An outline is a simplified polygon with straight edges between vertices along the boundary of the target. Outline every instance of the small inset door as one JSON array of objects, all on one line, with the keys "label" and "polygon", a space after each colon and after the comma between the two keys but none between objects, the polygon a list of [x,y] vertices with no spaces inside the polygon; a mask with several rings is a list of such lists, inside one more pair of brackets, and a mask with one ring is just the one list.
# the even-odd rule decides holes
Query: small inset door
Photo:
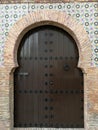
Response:
[{"label": "small inset door", "polygon": [[15,70],[14,77],[14,127],[41,127],[48,128],[46,127],[57,128],[84,128],[84,112],[83,108],[84,104],[83,98],[84,94],[83,89],[83,75],[81,71],[77,66],[79,57],[78,50],[75,42],[71,36],[65,31],[59,28],[52,26],[43,26],[30,30],[23,38],[19,47],[18,52],[18,59],[19,67]]}]

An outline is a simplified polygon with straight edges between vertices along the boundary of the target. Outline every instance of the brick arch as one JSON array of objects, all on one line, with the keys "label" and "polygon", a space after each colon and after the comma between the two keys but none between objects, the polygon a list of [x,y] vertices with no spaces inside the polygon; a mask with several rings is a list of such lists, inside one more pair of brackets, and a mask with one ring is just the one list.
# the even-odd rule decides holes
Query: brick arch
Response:
[{"label": "brick arch", "polygon": [[[97,110],[97,106],[96,108],[97,103],[94,102],[93,97],[89,96],[93,93],[91,91],[87,91],[87,90],[91,84],[92,85],[96,88],[98,85],[96,78],[93,78],[93,76],[96,76],[97,78],[98,73],[96,70],[96,68],[92,68],[90,65],[91,61],[91,44],[89,40],[88,36],[85,30],[82,25],[73,18],[64,12],[49,10],[46,10],[42,11],[38,11],[30,13],[25,16],[21,19],[16,22],[10,31],[5,44],[4,53],[4,65],[2,69],[0,71],[1,76],[0,78],[1,86],[2,90],[0,92],[3,93],[2,96],[2,102],[0,99],[0,101],[3,105],[0,106],[0,111],[2,114],[2,118],[0,118],[0,123],[2,124],[2,128],[9,129],[14,129],[13,126],[13,91],[14,87],[13,82],[13,70],[18,66],[17,59],[17,55],[18,47],[22,38],[26,32],[30,31],[29,30],[42,25],[53,25],[61,28],[69,33],[73,38],[76,42],[79,52],[79,56],[78,67],[82,69],[84,73],[84,118],[85,130],[89,130],[90,124],[89,126],[89,121],[91,121],[91,117],[89,120],[89,113],[92,112],[96,112]],[[96,92],[94,91],[93,91],[96,96],[98,97]],[[89,104],[89,108],[87,108],[87,104]],[[3,124],[2,122],[3,120]]]},{"label": "brick arch", "polygon": [[65,30],[73,37],[76,42],[79,52],[79,58],[78,67],[80,67],[83,71],[86,68],[90,67],[91,57],[91,45],[87,34],[82,25],[73,18],[64,12],[56,11],[46,10],[48,11],[38,11],[31,13],[30,13],[24,17],[14,24],[14,25],[9,33],[5,46],[4,57],[4,66],[8,66],[9,65],[13,67],[17,67],[17,52],[20,41],[24,34],[31,29],[32,29],[39,26],[44,25],[54,25],[59,27]]}]

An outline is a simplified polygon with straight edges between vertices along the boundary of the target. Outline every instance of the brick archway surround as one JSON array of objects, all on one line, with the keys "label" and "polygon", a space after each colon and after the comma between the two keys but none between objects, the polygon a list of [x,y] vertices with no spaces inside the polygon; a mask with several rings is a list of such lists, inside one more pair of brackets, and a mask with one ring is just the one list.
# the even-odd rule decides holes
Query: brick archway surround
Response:
[{"label": "brick archway surround", "polygon": [[[76,42],[79,52],[79,56],[78,67],[83,71],[84,75],[84,120],[85,128],[82,130],[98,130],[98,126],[93,124],[94,122],[94,117],[95,113],[98,114],[98,101],[94,101],[98,99],[98,94],[97,96],[98,91],[97,87],[98,85],[97,78],[98,74],[97,69],[96,67],[91,67],[91,44],[89,40],[88,36],[85,30],[82,25],[73,18],[64,12],[49,10],[46,10],[42,11],[38,11],[30,13],[25,16],[14,24],[10,31],[5,44],[4,53],[4,66],[0,68],[1,77],[0,78],[0,85],[1,83],[0,90],[0,130],[14,130],[13,125],[13,100],[14,92],[13,87],[13,73],[16,67],[18,67],[17,58],[17,51],[21,40],[25,33],[29,31],[29,30],[42,25],[53,25],[61,28],[66,31],[73,37]],[[25,130],[32,130],[33,130],[33,128],[29,128]],[[71,128],[70,130],[76,130],[76,129]],[[77,130],[80,130],[79,127]],[[67,127],[66,130],[68,130]]]}]

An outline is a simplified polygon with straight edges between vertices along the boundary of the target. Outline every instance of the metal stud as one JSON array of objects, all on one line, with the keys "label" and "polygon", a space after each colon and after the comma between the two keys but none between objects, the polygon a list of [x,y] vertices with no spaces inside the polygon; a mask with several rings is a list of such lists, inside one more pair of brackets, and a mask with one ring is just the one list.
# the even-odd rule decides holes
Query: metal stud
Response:
[{"label": "metal stud", "polygon": [[82,114],[81,119],[83,119],[83,115]]},{"label": "metal stud", "polygon": [[40,57],[40,60],[43,60],[43,57]]},{"label": "metal stud", "polygon": [[24,127],[27,127],[27,124],[25,122]]},{"label": "metal stud", "polygon": [[45,110],[48,110],[48,107],[46,105]]},{"label": "metal stud", "polygon": [[51,95],[53,93],[55,92],[52,90],[50,90]]},{"label": "metal stud", "polygon": [[37,127],[38,126],[37,123],[33,126]]},{"label": "metal stud", "polygon": [[29,122],[29,126],[32,126],[34,124],[30,123]]},{"label": "metal stud", "polygon": [[38,92],[43,93],[43,91],[41,90]]},{"label": "metal stud", "polygon": [[45,74],[46,78],[48,75],[46,72]]},{"label": "metal stud", "polygon": [[81,83],[82,87],[83,85],[83,80]]},{"label": "metal stud", "polygon": [[72,128],[75,126],[72,124],[69,126]]},{"label": "metal stud", "polygon": [[45,89],[45,93],[48,93],[47,89],[46,91]]},{"label": "metal stud", "polygon": [[66,61],[68,58],[69,57],[65,57]]},{"label": "metal stud", "polygon": [[64,66],[64,70],[67,71],[69,71],[70,68],[68,64],[65,64]]},{"label": "metal stud", "polygon": [[19,90],[19,93],[22,93],[22,90]]},{"label": "metal stud", "polygon": [[53,127],[53,124],[50,124],[50,127]]},{"label": "metal stud", "polygon": [[54,85],[54,82],[52,81],[49,82],[50,85]]},{"label": "metal stud", "polygon": [[38,93],[38,91],[36,90],[33,92]]},{"label": "metal stud", "polygon": [[46,120],[48,117],[46,114],[45,116]]},{"label": "metal stud", "polygon": [[53,76],[52,72],[51,74],[50,72],[49,76]]},{"label": "metal stud", "polygon": [[56,89],[55,93],[57,94],[58,92]]},{"label": "metal stud", "polygon": [[43,123],[41,123],[40,126],[41,128],[43,125]]},{"label": "metal stud", "polygon": [[52,66],[54,65],[50,65],[50,68],[54,67]]},{"label": "metal stud", "polygon": [[79,124],[76,124],[76,128],[79,128]]},{"label": "metal stud", "polygon": [[60,57],[61,61],[63,58],[61,55]]},{"label": "metal stud", "polygon": [[73,59],[72,55],[70,58],[71,59]]},{"label": "metal stud", "polygon": [[27,90],[24,90],[25,95],[27,92]]},{"label": "metal stud", "polygon": [[35,57],[35,60],[37,60],[37,57]]},{"label": "metal stud", "polygon": [[50,36],[53,36],[53,33],[50,33]]},{"label": "metal stud", "polygon": [[50,118],[53,118],[54,116],[55,115],[50,115]]},{"label": "metal stud", "polygon": [[50,41],[50,44],[53,44],[53,41]]},{"label": "metal stud", "polygon": [[49,67],[47,66],[49,65],[45,65],[45,68]]},{"label": "metal stud", "polygon": [[31,91],[30,89],[29,93],[33,93],[32,89]]},{"label": "metal stud", "polygon": [[47,54],[48,50],[47,49],[43,51],[45,51]]},{"label": "metal stud", "polygon": [[53,110],[53,107],[51,105],[50,110]]},{"label": "metal stud", "polygon": [[48,58],[46,57],[43,59],[48,60]]},{"label": "metal stud", "polygon": [[65,90],[65,93],[68,93],[68,90]]},{"label": "metal stud", "polygon": [[64,126],[64,124],[60,124],[60,127],[63,128]]},{"label": "metal stud", "polygon": [[60,90],[60,93],[63,93],[63,90]]},{"label": "metal stud", "polygon": [[74,91],[73,90],[70,91],[73,95]]},{"label": "metal stud", "polygon": [[57,122],[55,125],[56,128],[59,128],[59,126]]},{"label": "metal stud", "polygon": [[51,98],[50,101],[51,102],[54,100]]},{"label": "metal stud", "polygon": [[51,60],[54,58],[51,56],[48,58]]},{"label": "metal stud", "polygon": [[59,59],[57,58],[59,57],[55,57],[55,60]]},{"label": "metal stud", "polygon": [[48,51],[53,52],[53,50],[51,49]]},{"label": "metal stud", "polygon": [[45,45],[46,44],[49,42],[45,41]]},{"label": "metal stud", "polygon": [[45,82],[45,85],[48,85],[48,82]]},{"label": "metal stud", "polygon": [[47,100],[49,99],[45,98],[45,102],[49,101]]},{"label": "metal stud", "polygon": [[75,93],[78,94],[80,92],[77,90],[75,90]]},{"label": "metal stud", "polygon": [[45,127],[48,127],[48,125],[49,124],[45,123]]},{"label": "metal stud", "polygon": [[81,90],[80,89],[80,93],[83,93],[85,91]]},{"label": "metal stud", "polygon": [[69,128],[69,124],[66,124],[66,128]]},{"label": "metal stud", "polygon": [[83,110],[83,107],[81,107],[81,110]]}]

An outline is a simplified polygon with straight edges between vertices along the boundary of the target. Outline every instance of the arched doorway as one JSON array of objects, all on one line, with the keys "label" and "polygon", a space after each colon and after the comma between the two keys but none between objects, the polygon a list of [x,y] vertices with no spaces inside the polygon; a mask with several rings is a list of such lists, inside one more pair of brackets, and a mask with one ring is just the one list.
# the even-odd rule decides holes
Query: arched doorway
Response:
[{"label": "arched doorway", "polygon": [[77,66],[79,56],[77,47],[75,42],[71,36],[65,31],[59,28],[54,26],[45,25],[36,28],[27,32],[21,41],[18,51],[18,60],[19,66],[16,70],[14,74],[14,87],[15,92],[14,97],[14,127],[48,127],[57,128],[55,127],[64,128],[84,128],[84,116],[83,118],[84,113],[83,106],[84,108],[83,95],[84,97],[83,90],[83,75],[81,71]]}]

